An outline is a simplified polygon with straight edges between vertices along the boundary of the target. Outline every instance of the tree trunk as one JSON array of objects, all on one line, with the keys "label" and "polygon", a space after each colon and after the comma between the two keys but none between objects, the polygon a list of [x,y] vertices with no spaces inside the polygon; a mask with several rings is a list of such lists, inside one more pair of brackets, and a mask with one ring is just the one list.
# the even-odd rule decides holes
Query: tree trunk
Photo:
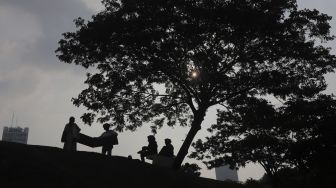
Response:
[{"label": "tree trunk", "polygon": [[176,157],[174,162],[173,167],[174,170],[178,170],[181,166],[182,163],[184,159],[188,153],[188,150],[194,138],[197,133],[201,128],[201,123],[203,122],[205,114],[205,110],[200,111],[200,110],[195,114],[194,115],[194,119],[192,123],[191,127],[188,133],[186,138],[183,143]]}]

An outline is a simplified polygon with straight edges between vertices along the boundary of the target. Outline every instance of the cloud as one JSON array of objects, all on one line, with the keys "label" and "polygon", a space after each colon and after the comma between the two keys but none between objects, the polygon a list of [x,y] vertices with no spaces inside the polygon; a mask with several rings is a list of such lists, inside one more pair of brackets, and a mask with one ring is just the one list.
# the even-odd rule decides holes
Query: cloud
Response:
[{"label": "cloud", "polygon": [[0,27],[2,28],[0,32],[0,50],[1,58],[0,56],[2,66],[1,73],[5,71],[11,71],[8,68],[14,64],[21,64],[21,60],[22,62],[26,53],[27,55],[31,50],[37,44],[38,40],[42,35],[42,31],[41,26],[37,21],[35,16],[29,12],[21,11],[12,6],[0,6]]},{"label": "cloud", "polygon": [[[94,12],[86,7],[88,6],[81,0],[0,0],[0,105],[0,130],[4,126],[8,126],[10,117],[13,111],[21,119],[23,124],[30,127],[32,131],[29,142],[33,144],[40,144],[53,145],[58,142],[58,135],[63,127],[57,127],[57,123],[63,122],[69,114],[81,115],[81,110],[74,107],[71,102],[71,98],[76,96],[83,87],[83,83],[85,70],[83,68],[62,63],[57,59],[54,52],[58,46],[58,42],[61,38],[61,33],[74,30],[74,25],[73,20],[78,17],[89,18]],[[48,130],[52,130],[49,136],[46,139],[44,133]]]},{"label": "cloud", "polygon": [[[74,30],[73,18],[74,19],[80,16],[86,18],[90,17],[94,12],[88,9],[85,3],[81,0],[24,0],[0,0],[0,53],[0,98],[2,106],[0,110],[8,103],[14,104],[22,96],[28,96],[39,90],[45,91],[42,85],[38,85],[47,78],[56,77],[65,71],[71,71],[72,79],[82,78],[84,74],[84,70],[59,62],[54,52],[58,46],[58,42],[61,38],[61,33]],[[57,82],[49,79],[52,82]]]},{"label": "cloud", "polygon": [[28,0],[3,0],[0,2],[1,18],[0,26],[2,29],[0,35],[1,44],[0,47],[1,60],[2,64],[11,64],[15,68],[15,64],[20,64],[20,66],[35,66],[40,69],[49,70],[54,70],[65,69],[66,67],[59,64],[54,52],[58,46],[58,42],[63,32],[74,30],[73,20],[78,17],[88,17],[93,14],[81,0]]},{"label": "cloud", "polygon": [[82,0],[85,4],[89,10],[91,10],[95,12],[97,12],[103,9],[104,7],[102,3],[101,4],[99,0]]}]

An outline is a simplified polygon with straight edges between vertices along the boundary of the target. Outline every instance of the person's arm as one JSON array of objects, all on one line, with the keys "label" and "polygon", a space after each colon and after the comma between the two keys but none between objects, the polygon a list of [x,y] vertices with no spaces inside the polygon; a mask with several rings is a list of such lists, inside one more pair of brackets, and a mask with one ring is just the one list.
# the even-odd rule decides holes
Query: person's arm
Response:
[{"label": "person's arm", "polygon": [[64,143],[66,140],[66,134],[64,129],[63,131],[61,139],[61,143],[62,141]]},{"label": "person's arm", "polygon": [[170,153],[169,153],[171,157],[174,157],[174,148],[175,147],[171,146],[170,151]]},{"label": "person's arm", "polygon": [[163,155],[164,153],[164,151],[165,145],[160,151],[158,154],[159,155]]},{"label": "person's arm", "polygon": [[74,135],[74,140],[77,141],[75,140],[79,139],[79,134],[81,129],[76,125],[78,124],[74,124],[74,130],[75,128]]},{"label": "person's arm", "polygon": [[118,133],[116,131],[112,130],[112,133],[116,136],[118,136]]},{"label": "person's arm", "polygon": [[77,133],[79,133],[81,130],[77,124],[75,124],[75,125],[77,129]]},{"label": "person's arm", "polygon": [[66,142],[67,129],[67,125],[66,125],[63,131],[61,139],[61,142]]},{"label": "person's arm", "polygon": [[150,153],[154,154],[158,154],[157,148],[157,144],[155,143],[151,144],[149,144],[148,147]]}]

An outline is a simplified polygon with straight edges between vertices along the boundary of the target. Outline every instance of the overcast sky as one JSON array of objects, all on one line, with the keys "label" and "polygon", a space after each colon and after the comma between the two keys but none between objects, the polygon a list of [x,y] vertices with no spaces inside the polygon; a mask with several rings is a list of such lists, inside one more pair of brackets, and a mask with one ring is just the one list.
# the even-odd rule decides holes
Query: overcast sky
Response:
[{"label": "overcast sky", "polygon": [[[71,102],[71,98],[76,96],[84,88],[85,70],[81,67],[62,63],[58,61],[54,52],[58,46],[58,42],[61,37],[61,33],[74,30],[73,20],[78,17],[88,18],[93,14],[98,12],[102,7],[99,0],[0,0],[0,125],[1,133],[4,126],[10,126],[12,114],[15,113],[14,126],[18,125],[23,127],[28,126],[30,130],[28,144],[62,147],[60,137],[65,124],[70,116],[75,116],[83,133],[92,136],[99,136],[103,131],[102,127],[96,124],[91,127],[84,125],[78,119],[85,110],[74,107]],[[113,155],[127,156],[131,154],[134,158],[139,158],[136,153],[146,142],[146,138],[150,133],[149,128],[145,127],[134,133],[126,132],[119,134],[119,145],[113,149]],[[336,0],[298,0],[299,7],[315,8],[336,18]],[[171,138],[177,152],[188,130],[176,128],[160,130],[156,137],[160,148],[164,145],[163,138]],[[252,165],[247,168],[239,171],[240,181],[250,177],[258,178],[263,174],[263,170],[258,166]],[[335,74],[325,76],[329,85],[327,93],[336,93]],[[210,124],[215,121],[212,110],[210,110],[204,124]],[[213,171],[202,170],[202,176],[215,178]],[[79,146],[79,150],[100,152],[100,149],[93,149],[83,146]],[[336,36],[336,21],[332,20],[332,32]],[[325,44],[332,47],[335,54],[336,42]],[[205,132],[200,132],[197,137],[202,137]]]}]

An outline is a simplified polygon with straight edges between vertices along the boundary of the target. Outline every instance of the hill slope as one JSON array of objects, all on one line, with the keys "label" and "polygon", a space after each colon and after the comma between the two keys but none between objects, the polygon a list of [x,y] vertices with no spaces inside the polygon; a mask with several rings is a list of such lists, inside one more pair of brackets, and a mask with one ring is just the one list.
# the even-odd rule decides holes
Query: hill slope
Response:
[{"label": "hill slope", "polygon": [[210,179],[194,177],[180,172],[175,172],[170,169],[159,167],[138,161],[116,156],[108,157],[97,153],[87,152],[66,152],[61,149],[53,147],[27,145],[5,142],[0,142],[0,170],[2,175],[0,177],[0,184],[7,188],[12,187],[43,187],[72,188],[76,187],[87,188],[99,187],[100,188],[117,187],[134,188],[138,187],[153,188],[215,188],[219,187],[223,188],[240,188],[245,186],[236,183],[215,181]]}]

